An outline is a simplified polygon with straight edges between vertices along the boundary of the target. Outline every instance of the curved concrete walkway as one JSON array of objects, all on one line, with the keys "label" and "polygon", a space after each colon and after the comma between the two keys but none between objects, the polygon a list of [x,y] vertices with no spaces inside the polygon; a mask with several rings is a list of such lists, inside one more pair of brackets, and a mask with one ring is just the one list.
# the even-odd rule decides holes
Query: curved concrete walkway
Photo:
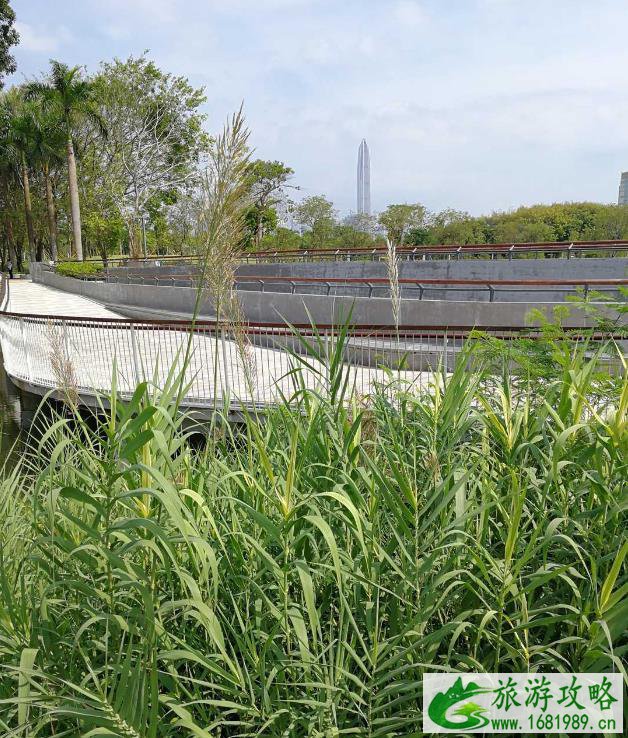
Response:
[{"label": "curved concrete walkway", "polygon": [[7,280],[8,298],[2,309],[7,312],[23,313],[27,314],[84,318],[119,318],[123,316],[106,308],[101,304],[83,296],[59,290],[24,279]]},{"label": "curved concrete walkway", "polygon": [[[7,374],[23,389],[36,393],[57,390],[77,392],[84,404],[94,404],[96,396],[109,393],[115,373],[118,391],[130,395],[141,380],[146,380],[161,388],[169,382],[171,371],[183,371],[187,387],[183,407],[209,411],[216,407],[228,406],[231,413],[247,408],[265,408],[280,403],[302,386],[325,392],[328,370],[325,364],[310,358],[304,366],[286,348],[293,338],[289,330],[253,328],[238,340],[231,331],[200,326],[192,335],[186,325],[158,325],[128,322],[116,313],[85,297],[22,280],[13,280],[4,311],[26,316],[0,315],[0,340]],[[391,336],[376,336],[347,346],[346,365],[348,386],[359,395],[368,396],[391,384],[391,374],[382,364],[383,355],[391,353]],[[447,343],[436,337],[431,347],[423,343],[395,345],[395,349],[421,358],[427,356],[434,367],[438,364]],[[394,379],[408,385],[425,383],[432,374],[423,370],[420,361],[411,363],[412,369],[394,370]],[[330,347],[333,343],[333,335],[324,339]],[[190,358],[184,368],[183,358],[187,352]],[[73,318],[67,321],[49,319],[56,317]],[[89,322],[92,318],[106,319],[102,322]],[[297,378],[294,373],[296,366],[301,368]]]}]

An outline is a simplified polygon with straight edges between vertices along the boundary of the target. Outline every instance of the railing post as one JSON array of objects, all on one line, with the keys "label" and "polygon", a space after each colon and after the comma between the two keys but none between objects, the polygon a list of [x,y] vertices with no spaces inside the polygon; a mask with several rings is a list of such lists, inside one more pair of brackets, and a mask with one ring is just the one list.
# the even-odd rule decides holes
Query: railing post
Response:
[{"label": "railing post", "polygon": [[139,385],[141,382],[141,373],[140,369],[141,365],[140,360],[133,323],[129,324],[130,329],[130,333],[132,354],[133,364],[136,384]]},{"label": "railing post", "polygon": [[495,289],[494,288],[491,284],[488,284],[489,294],[489,302],[494,302]]},{"label": "railing post", "polygon": [[419,291],[419,300],[423,300],[424,290],[424,286],[420,283],[418,283]]},{"label": "railing post", "polygon": [[33,382],[32,372],[31,368],[30,357],[26,345],[25,333],[24,326],[24,318],[19,318],[20,327],[24,354],[26,367],[27,371],[27,378],[29,382]]}]

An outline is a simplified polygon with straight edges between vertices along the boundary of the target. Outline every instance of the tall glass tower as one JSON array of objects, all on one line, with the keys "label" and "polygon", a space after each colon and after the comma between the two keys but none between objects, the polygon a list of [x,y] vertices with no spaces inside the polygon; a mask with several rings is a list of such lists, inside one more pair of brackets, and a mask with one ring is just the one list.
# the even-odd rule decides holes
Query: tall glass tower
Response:
[{"label": "tall glass tower", "polygon": [[618,204],[621,205],[628,205],[628,172],[623,172],[621,176],[619,191]]},{"label": "tall glass tower", "polygon": [[363,214],[370,215],[371,211],[370,174],[370,155],[368,145],[364,138],[359,147],[358,154],[357,177],[357,214]]}]

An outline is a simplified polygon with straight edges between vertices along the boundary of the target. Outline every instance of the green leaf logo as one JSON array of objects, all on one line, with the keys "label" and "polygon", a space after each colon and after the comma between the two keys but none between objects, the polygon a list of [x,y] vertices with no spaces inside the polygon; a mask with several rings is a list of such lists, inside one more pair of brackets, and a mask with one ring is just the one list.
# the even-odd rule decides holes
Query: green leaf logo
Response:
[{"label": "green leaf logo", "polygon": [[[471,681],[465,688],[460,677],[454,684],[445,692],[440,692],[435,695],[428,708],[428,714],[431,720],[438,725],[445,728],[460,731],[466,731],[479,730],[488,725],[489,721],[484,715],[487,709],[468,699],[477,694],[492,692],[492,689],[483,688]],[[467,719],[452,721],[447,716],[447,712],[455,705],[464,701],[457,709],[453,711],[453,715],[458,715]]]}]

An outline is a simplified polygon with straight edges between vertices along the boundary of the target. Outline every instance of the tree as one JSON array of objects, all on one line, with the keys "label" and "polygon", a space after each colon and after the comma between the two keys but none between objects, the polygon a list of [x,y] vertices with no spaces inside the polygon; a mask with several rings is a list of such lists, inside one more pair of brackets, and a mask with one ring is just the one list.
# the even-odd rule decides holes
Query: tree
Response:
[{"label": "tree", "polygon": [[21,182],[24,205],[24,214],[28,241],[30,261],[36,260],[41,254],[36,254],[35,233],[33,219],[29,168],[33,157],[34,141],[36,134],[36,125],[33,111],[24,101],[21,92],[18,88],[13,88],[4,96],[2,113],[4,136],[4,147],[10,163],[16,166],[19,172]]},{"label": "tree", "polygon": [[247,245],[251,245],[257,250],[260,246],[264,234],[276,226],[277,216],[274,208],[281,200],[289,179],[295,172],[280,161],[265,161],[259,159],[250,163],[247,178],[250,185],[251,199],[251,205],[246,215],[247,235]]},{"label": "tree", "polygon": [[336,221],[336,212],[332,202],[328,201],[323,195],[307,197],[299,203],[295,209],[295,214],[297,222],[309,229],[309,235],[308,240],[310,241],[312,248],[323,248],[330,245],[330,241],[333,235],[333,231]]},{"label": "tree", "polygon": [[277,226],[278,219],[276,211],[273,207],[260,208],[253,205],[246,209],[244,216],[245,237],[243,246],[246,248],[254,247],[258,251],[262,239],[265,234],[273,232]]},{"label": "tree", "polygon": [[287,250],[298,250],[301,246],[301,237],[298,232],[291,229],[279,226],[272,234],[266,235],[263,239],[261,246],[262,250],[272,251]]},{"label": "tree", "polygon": [[404,243],[406,235],[410,229],[420,227],[425,222],[426,211],[425,207],[417,203],[415,204],[397,204],[389,205],[385,211],[379,215],[378,221],[386,230],[387,237],[395,248],[401,247]]},{"label": "tree", "polygon": [[370,246],[374,244],[373,236],[363,230],[355,228],[347,223],[335,225],[333,231],[331,247],[340,249],[363,248]]},{"label": "tree", "polygon": [[33,112],[32,148],[31,152],[33,163],[40,167],[43,175],[45,194],[47,220],[51,259],[56,262],[58,258],[56,210],[51,175],[51,168],[63,162],[63,151],[65,140],[64,131],[57,116],[50,111],[42,108]]},{"label": "tree", "polygon": [[200,153],[208,139],[202,128],[203,117],[197,110],[205,100],[203,90],[191,87],[186,78],[166,74],[144,56],[103,65],[98,80],[102,95],[100,113],[107,122],[108,135],[104,147],[102,160],[99,164],[105,184],[127,224],[131,256],[140,256],[139,226],[149,207],[157,209],[160,203],[174,202],[182,188],[189,188],[198,177],[198,165]]},{"label": "tree", "polygon": [[482,243],[488,240],[484,233],[485,224],[484,219],[474,219],[469,213],[449,208],[432,215],[429,220],[430,234],[429,242],[435,244],[455,244]]},{"label": "tree", "polygon": [[94,244],[97,252],[106,267],[110,255],[118,251],[126,233],[125,223],[116,212],[109,212],[89,212],[84,219],[84,224],[86,240]]},{"label": "tree", "polygon": [[7,0],[0,0],[0,88],[3,88],[3,77],[16,71],[16,63],[14,58],[10,51],[11,47],[17,45],[19,41],[19,35],[14,27],[15,18],[15,14]]},{"label": "tree", "polygon": [[73,241],[75,255],[78,260],[83,260],[80,206],[74,140],[74,131],[81,121],[86,121],[95,125],[104,136],[105,126],[96,106],[96,86],[91,80],[83,79],[79,66],[71,68],[64,64],[55,60],[51,60],[51,70],[48,79],[43,82],[30,82],[25,89],[28,98],[41,100],[44,106],[59,114],[65,137],[72,225]]}]

